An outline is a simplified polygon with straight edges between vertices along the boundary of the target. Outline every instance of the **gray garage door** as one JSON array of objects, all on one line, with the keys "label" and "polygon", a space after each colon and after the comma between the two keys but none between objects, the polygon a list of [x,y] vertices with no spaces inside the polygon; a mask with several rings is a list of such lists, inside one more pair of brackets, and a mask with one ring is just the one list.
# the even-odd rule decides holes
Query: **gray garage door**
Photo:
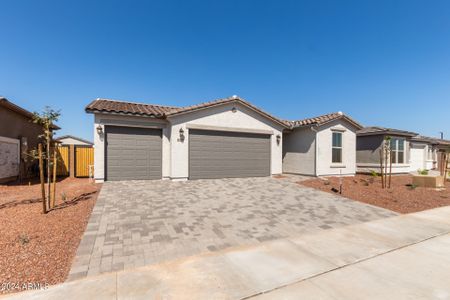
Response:
[{"label": "gray garage door", "polygon": [[270,135],[200,130],[189,130],[189,179],[214,178],[243,177],[270,176]]},{"label": "gray garage door", "polygon": [[106,180],[133,180],[160,179],[162,176],[162,131],[159,129],[153,129],[126,127],[106,126],[106,169]]}]

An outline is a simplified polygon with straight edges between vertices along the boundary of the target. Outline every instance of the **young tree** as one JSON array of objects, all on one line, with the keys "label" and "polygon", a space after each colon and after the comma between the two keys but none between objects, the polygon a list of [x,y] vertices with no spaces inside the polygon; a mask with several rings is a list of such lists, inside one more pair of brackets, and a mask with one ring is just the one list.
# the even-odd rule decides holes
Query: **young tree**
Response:
[{"label": "young tree", "polygon": [[43,165],[42,160],[46,161],[47,177],[47,195],[45,195],[45,191],[43,189],[43,205],[44,213],[47,213],[51,206],[51,167],[52,163],[51,150],[51,144],[53,140],[53,132],[55,127],[54,123],[59,119],[60,115],[60,111],[55,110],[47,106],[46,106],[41,113],[34,112],[33,117],[33,122],[42,126],[44,132],[40,137],[44,142],[44,148],[39,154],[41,160],[40,167],[41,181],[43,184]]},{"label": "young tree", "polygon": [[391,138],[390,136],[386,136],[383,141],[380,150],[380,168],[381,174],[382,188],[390,188],[391,186],[392,164],[392,155]]}]

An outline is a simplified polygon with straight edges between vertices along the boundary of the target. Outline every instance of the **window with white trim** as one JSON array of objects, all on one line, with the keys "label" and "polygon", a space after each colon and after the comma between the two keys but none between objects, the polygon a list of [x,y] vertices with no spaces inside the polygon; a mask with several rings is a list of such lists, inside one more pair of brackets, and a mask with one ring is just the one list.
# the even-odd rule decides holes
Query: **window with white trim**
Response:
[{"label": "window with white trim", "polygon": [[332,163],[342,163],[342,132],[332,132]]},{"label": "window with white trim", "polygon": [[392,159],[392,163],[396,163],[400,164],[404,163],[405,159],[405,139],[403,138],[392,138],[391,141]]}]

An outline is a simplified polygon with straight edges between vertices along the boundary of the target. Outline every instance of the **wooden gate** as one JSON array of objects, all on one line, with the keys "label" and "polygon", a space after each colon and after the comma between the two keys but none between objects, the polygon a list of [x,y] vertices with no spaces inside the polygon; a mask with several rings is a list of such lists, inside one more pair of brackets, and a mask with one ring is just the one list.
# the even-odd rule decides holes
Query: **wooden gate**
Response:
[{"label": "wooden gate", "polygon": [[92,147],[76,146],[75,149],[75,176],[78,177],[88,177],[93,174],[91,174],[94,162],[94,150]]},{"label": "wooden gate", "polygon": [[58,146],[57,149],[57,160],[58,158],[57,167],[57,176],[68,176],[70,168],[69,163],[69,147],[67,146]]}]

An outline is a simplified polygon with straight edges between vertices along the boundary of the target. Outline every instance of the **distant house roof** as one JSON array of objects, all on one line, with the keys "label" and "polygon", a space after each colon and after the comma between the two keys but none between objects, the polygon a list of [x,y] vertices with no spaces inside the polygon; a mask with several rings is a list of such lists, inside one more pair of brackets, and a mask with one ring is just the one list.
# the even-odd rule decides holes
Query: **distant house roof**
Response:
[{"label": "distant house roof", "polygon": [[414,141],[421,142],[425,142],[430,144],[439,145],[446,145],[450,146],[450,140],[446,140],[434,137],[422,136],[423,135],[418,135],[411,138]]},{"label": "distant house roof", "polygon": [[[23,116],[28,119],[32,120],[34,116],[34,114],[23,108],[9,101],[7,98],[3,97],[0,96],[0,107],[3,107],[15,112],[16,113]],[[56,125],[53,125],[53,129],[55,130],[59,130],[61,128]]]},{"label": "distant house roof", "polygon": [[93,145],[93,143],[87,140],[71,135],[62,135],[64,136],[58,137],[57,136],[56,141],[62,141],[64,139],[69,138],[77,140],[90,145]]},{"label": "distant house roof", "polygon": [[357,135],[359,136],[372,135],[393,135],[409,137],[417,136],[418,134],[414,132],[407,131],[396,129],[383,127],[375,126],[368,126],[370,127],[365,127],[357,131]]},{"label": "distant house roof", "polygon": [[231,103],[238,103],[251,109],[278,124],[284,127],[290,126],[283,121],[265,112],[241,98],[236,96],[220,99],[219,99],[190,106],[184,107],[165,106],[161,105],[138,103],[106,99],[96,99],[86,106],[85,110],[89,113],[107,113],[145,116],[164,119],[168,117],[196,111],[221,105]]},{"label": "distant house roof", "polygon": [[303,119],[304,120],[290,121],[285,121],[291,126],[289,127],[294,128],[306,126],[320,126],[335,120],[339,120],[340,119],[345,120],[353,125],[358,129],[364,128],[363,127],[363,126],[350,117],[346,115],[341,112],[333,112],[335,113],[331,113],[311,118]]}]

